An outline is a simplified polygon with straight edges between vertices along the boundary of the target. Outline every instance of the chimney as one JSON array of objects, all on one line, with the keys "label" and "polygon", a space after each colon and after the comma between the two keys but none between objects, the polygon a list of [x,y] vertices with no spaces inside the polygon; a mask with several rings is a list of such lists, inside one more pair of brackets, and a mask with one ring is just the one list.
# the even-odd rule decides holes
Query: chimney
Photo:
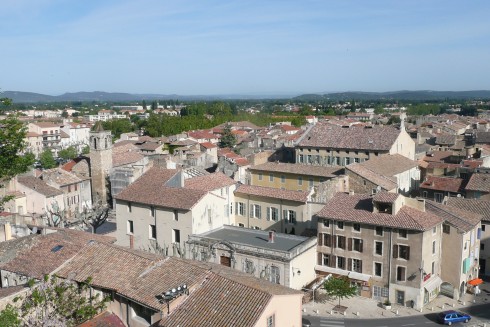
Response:
[{"label": "chimney", "polygon": [[130,241],[130,249],[134,249],[134,235],[129,235]]},{"label": "chimney", "polygon": [[269,237],[268,242],[270,243],[274,243],[275,239],[275,232],[273,231],[269,231]]},{"label": "chimney", "polygon": [[349,195],[352,195],[350,196],[354,195],[354,190],[349,190]]}]

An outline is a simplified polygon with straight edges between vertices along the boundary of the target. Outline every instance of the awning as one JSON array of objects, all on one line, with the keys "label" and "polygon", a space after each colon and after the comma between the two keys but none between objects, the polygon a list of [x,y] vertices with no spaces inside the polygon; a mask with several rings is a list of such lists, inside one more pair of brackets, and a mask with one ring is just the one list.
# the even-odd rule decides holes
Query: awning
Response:
[{"label": "awning", "polygon": [[425,289],[430,293],[440,286],[442,282],[441,278],[437,276],[435,276],[429,280],[424,286]]},{"label": "awning", "polygon": [[346,276],[350,279],[358,280],[363,281],[369,281],[371,277],[370,275],[354,272],[336,268],[329,267],[321,265],[315,265],[315,270],[334,274],[339,275]]},{"label": "awning", "polygon": [[475,279],[473,279],[469,281],[468,280],[468,284],[474,286],[479,285],[483,283],[483,280],[479,278]]}]

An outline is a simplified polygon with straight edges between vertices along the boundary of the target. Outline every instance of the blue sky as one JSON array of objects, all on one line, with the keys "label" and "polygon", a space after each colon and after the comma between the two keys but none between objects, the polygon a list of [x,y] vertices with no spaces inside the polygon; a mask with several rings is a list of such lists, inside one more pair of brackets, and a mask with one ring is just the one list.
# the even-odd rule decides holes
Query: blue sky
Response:
[{"label": "blue sky", "polygon": [[195,95],[200,94],[262,94],[352,91],[436,90],[461,90],[490,89],[490,1],[412,0],[376,0],[262,1],[232,0],[211,1],[121,0],[4,0],[0,5],[0,89],[26,91],[57,95],[65,92],[94,91]]}]

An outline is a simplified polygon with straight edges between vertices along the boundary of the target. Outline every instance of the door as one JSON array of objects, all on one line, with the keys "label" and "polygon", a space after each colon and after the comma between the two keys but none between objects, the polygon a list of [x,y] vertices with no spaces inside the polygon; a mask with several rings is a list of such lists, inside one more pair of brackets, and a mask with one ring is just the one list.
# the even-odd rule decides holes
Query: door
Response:
[{"label": "door", "polygon": [[405,293],[406,292],[397,290],[396,293],[396,300],[397,304],[403,305],[404,307],[405,303]]},{"label": "door", "polygon": [[447,282],[443,282],[440,287],[440,294],[444,295],[448,297],[453,298],[454,296],[454,288],[451,284]]},{"label": "door", "polygon": [[486,272],[485,270],[486,266],[486,259],[479,259],[479,267],[480,265],[479,277],[484,276],[485,276]]},{"label": "door", "polygon": [[223,255],[220,258],[220,264],[228,267],[231,267],[231,258]]}]

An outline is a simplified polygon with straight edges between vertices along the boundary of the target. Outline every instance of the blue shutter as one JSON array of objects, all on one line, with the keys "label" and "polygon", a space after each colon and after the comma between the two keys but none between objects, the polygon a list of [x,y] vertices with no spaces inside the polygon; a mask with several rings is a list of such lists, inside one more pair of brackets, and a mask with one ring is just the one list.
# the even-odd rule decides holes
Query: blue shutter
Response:
[{"label": "blue shutter", "polygon": [[481,228],[478,228],[477,231],[477,239],[480,240],[481,238]]}]

